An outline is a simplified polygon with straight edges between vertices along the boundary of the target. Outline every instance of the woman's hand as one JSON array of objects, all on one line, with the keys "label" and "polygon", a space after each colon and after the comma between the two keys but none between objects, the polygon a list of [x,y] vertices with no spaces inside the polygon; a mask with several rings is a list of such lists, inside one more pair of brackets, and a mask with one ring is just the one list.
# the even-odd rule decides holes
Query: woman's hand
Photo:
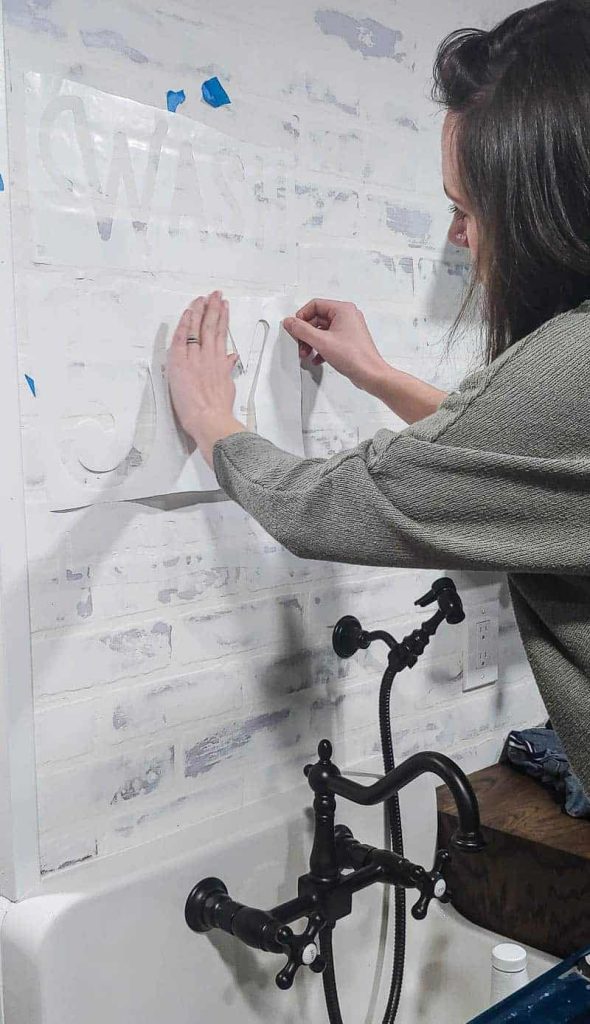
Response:
[{"label": "woman's hand", "polygon": [[389,365],[380,355],[369,332],[363,315],[353,303],[324,299],[314,299],[309,302],[292,317],[284,321],[285,330],[299,343],[300,359],[307,359],[313,354],[312,362],[316,365],[326,362],[357,386],[380,400],[407,423],[413,423],[435,412],[446,397],[446,393]]},{"label": "woman's hand", "polygon": [[199,297],[185,310],[175,331],[168,355],[168,379],[172,401],[178,419],[185,432],[191,437],[210,466],[212,466],[212,450],[216,441],[246,428],[233,415],[235,388],[231,374],[238,357],[226,353],[229,312],[228,302],[222,300],[221,292],[214,292],[207,298]]},{"label": "woman's hand", "polygon": [[307,359],[315,352],[312,362],[316,365],[326,362],[360,388],[372,394],[378,393],[380,380],[390,368],[378,351],[369,332],[362,312],[352,303],[326,299],[313,299],[294,315],[284,321],[285,330],[299,343],[300,359]]}]

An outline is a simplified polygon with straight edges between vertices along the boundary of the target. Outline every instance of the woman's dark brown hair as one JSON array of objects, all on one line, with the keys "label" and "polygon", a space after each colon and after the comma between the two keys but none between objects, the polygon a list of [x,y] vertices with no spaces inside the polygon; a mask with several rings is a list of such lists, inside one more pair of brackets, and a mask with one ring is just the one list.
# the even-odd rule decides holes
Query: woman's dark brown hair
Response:
[{"label": "woman's dark brown hair", "polygon": [[458,116],[455,133],[458,171],[462,187],[474,211],[478,227],[480,251],[470,292],[459,322],[474,295],[478,278],[483,282],[484,315],[487,331],[487,354],[490,361],[515,342],[558,313],[575,307],[590,296],[590,0],[549,0],[511,15],[491,31],[464,28],[449,35],[439,48],[434,69],[434,98]]}]

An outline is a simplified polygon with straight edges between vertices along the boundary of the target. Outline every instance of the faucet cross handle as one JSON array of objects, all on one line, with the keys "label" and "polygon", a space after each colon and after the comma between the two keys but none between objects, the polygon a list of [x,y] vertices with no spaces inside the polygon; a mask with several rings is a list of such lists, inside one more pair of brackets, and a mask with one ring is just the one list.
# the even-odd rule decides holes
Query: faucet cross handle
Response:
[{"label": "faucet cross handle", "polygon": [[306,966],[316,973],[322,973],[326,967],[326,963],[320,955],[315,940],[318,934],[326,923],[320,913],[314,913],[309,916],[307,927],[301,935],[294,934],[289,926],[284,926],[277,931],[276,936],[278,942],[286,948],[290,954],[286,964],[276,976],[275,980],[278,987],[283,990],[291,988],[299,967]]},{"label": "faucet cross handle", "polygon": [[420,897],[412,908],[412,916],[417,920],[422,920],[426,917],[431,900],[435,898],[443,902],[448,902],[450,898],[447,888],[447,884],[444,875],[445,868],[450,859],[448,851],[442,849],[437,852],[432,871],[424,873],[419,883]]}]

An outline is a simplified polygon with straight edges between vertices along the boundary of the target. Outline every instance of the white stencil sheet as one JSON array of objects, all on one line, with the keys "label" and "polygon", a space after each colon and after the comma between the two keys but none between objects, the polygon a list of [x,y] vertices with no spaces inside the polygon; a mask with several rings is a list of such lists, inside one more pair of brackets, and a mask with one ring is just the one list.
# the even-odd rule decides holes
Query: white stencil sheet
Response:
[{"label": "white stencil sheet", "polygon": [[295,275],[295,248],[292,244],[292,155],[285,151],[238,140],[190,118],[99,91],[76,83],[30,72],[25,77],[28,171],[35,261],[45,264],[186,274],[194,268],[196,259],[207,265],[209,277],[226,275],[229,251],[234,283],[277,282],[280,288]]},{"label": "white stencil sheet", "polygon": [[[191,297],[128,285],[121,294],[98,288],[84,280],[77,282],[80,300],[76,302],[72,287],[57,288],[46,274],[34,286],[35,296],[31,308],[31,329],[35,339],[38,401],[43,425],[44,458],[49,502],[54,511],[106,501],[121,500],[173,493],[218,489],[215,476],[175,422],[165,375],[166,349],[180,313]],[[249,427],[295,454],[302,454],[300,371],[296,344],[286,336],[279,322],[294,306],[285,299],[232,299],[229,351],[234,347],[240,358],[234,374],[236,388],[235,415]],[[61,344],[44,344],[57,336]],[[91,328],[92,344],[87,343]]]},{"label": "white stencil sheet", "polygon": [[[35,262],[41,265],[29,276],[29,330],[42,430],[47,488],[51,509],[60,510],[101,502],[219,489],[214,475],[175,423],[165,376],[166,350],[182,310],[195,295],[209,290],[209,282],[186,291],[186,266],[207,267],[208,274],[223,250],[226,262],[218,283],[247,293],[248,276],[265,275],[263,265],[287,252],[280,233],[288,230],[285,202],[284,172],[279,156],[233,139],[189,119],[71,83],[32,74],[26,76],[30,198]],[[295,454],[302,454],[300,371],[296,344],[286,336],[279,323],[295,309],[294,298],[241,295],[231,297],[228,348],[237,350],[235,415],[249,427]],[[246,255],[228,259],[228,236],[236,235]],[[260,202],[260,189],[268,191],[268,202]],[[226,184],[234,173],[231,196]]]}]

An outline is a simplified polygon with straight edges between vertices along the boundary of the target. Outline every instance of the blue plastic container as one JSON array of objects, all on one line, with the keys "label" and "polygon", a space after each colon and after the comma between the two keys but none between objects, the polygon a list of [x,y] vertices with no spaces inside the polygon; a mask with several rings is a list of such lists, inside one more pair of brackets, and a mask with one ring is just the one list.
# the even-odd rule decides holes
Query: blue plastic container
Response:
[{"label": "blue plastic container", "polygon": [[474,1018],[469,1024],[539,1024],[590,1024],[590,967],[584,958],[590,954],[590,946],[563,961],[500,1003]]}]

